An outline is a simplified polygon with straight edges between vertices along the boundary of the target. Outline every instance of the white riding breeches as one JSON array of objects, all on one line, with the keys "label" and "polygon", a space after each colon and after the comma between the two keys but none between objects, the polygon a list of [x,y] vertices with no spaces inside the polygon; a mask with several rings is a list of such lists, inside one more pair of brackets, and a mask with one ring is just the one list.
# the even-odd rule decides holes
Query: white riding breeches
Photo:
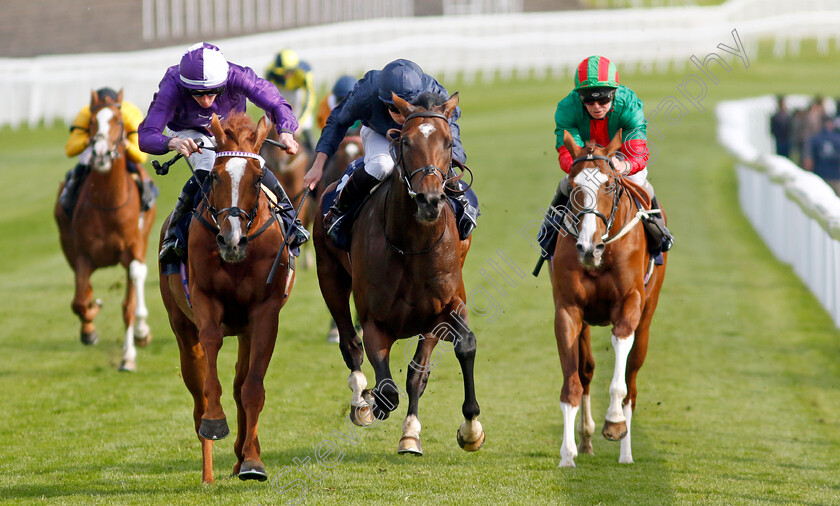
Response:
[{"label": "white riding breeches", "polygon": [[365,154],[364,159],[364,170],[379,181],[383,181],[391,174],[394,169],[395,164],[390,152],[390,143],[386,137],[365,126],[362,126],[360,133]]},{"label": "white riding breeches", "polygon": [[[212,171],[215,161],[215,151],[207,150],[202,150],[201,153],[195,152],[189,156],[189,161],[194,170]],[[204,146],[216,147],[214,137],[191,129],[186,130],[168,132],[171,136],[183,139],[191,138],[197,143],[202,142]]]}]

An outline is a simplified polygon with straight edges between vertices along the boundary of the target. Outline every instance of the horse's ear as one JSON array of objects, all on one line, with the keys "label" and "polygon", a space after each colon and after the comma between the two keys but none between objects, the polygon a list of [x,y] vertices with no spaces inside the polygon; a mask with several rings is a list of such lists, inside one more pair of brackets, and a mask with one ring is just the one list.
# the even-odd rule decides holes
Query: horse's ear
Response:
[{"label": "horse's ear", "polygon": [[123,100],[123,89],[121,88],[118,93],[117,96],[116,102],[119,104],[121,104]]},{"label": "horse's ear", "polygon": [[396,107],[405,118],[414,111],[415,107],[392,92],[392,98],[393,102]]},{"label": "horse's ear", "polygon": [[619,129],[614,136],[607,147],[606,152],[611,156],[613,154],[618,152],[621,146],[622,142],[622,129]]},{"label": "horse's ear", "polygon": [[568,130],[564,130],[564,139],[563,137],[565,147],[572,157],[572,159],[577,159],[580,148],[577,145],[572,135]]},{"label": "horse's ear", "polygon": [[458,105],[459,101],[459,92],[455,92],[444,104],[443,114],[448,118],[449,118],[455,109]]},{"label": "horse's ear", "polygon": [[264,114],[260,119],[257,125],[256,132],[256,139],[254,145],[255,152],[259,152],[260,148],[264,142],[269,132],[270,124]]},{"label": "horse's ear", "polygon": [[214,112],[212,115],[210,129],[211,133],[214,135],[217,145],[222,145],[226,139],[226,135],[220,123],[218,116]]},{"label": "horse's ear", "polygon": [[91,90],[90,108],[93,109],[94,107],[98,102],[98,98],[99,98],[97,93],[95,90]]}]

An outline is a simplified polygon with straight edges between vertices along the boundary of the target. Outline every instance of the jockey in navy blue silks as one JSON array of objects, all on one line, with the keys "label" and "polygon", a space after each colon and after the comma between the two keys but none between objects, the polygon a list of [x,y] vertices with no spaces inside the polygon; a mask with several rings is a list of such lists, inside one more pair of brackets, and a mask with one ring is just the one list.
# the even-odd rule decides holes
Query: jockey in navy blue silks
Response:
[{"label": "jockey in navy blue silks", "polygon": [[[381,70],[372,70],[356,83],[351,92],[331,111],[316,147],[316,158],[304,181],[305,186],[313,190],[321,177],[326,159],[335,153],[347,130],[357,121],[362,121],[361,136],[365,153],[364,170],[356,170],[346,183],[324,221],[328,233],[349,210],[378,184],[386,179],[393,171],[395,163],[390,152],[390,142],[387,136],[388,130],[401,128],[405,119],[393,105],[392,93],[411,103],[424,93],[432,93],[448,100],[449,94],[445,88],[432,77],[424,73],[416,63],[403,59],[398,59],[388,64]],[[450,128],[453,139],[453,159],[465,164],[466,156],[460,138],[460,129],[456,121],[461,116],[460,108],[456,107],[449,119]],[[465,234],[469,235],[475,225],[474,221]],[[463,195],[447,195],[451,198],[462,199]]]}]

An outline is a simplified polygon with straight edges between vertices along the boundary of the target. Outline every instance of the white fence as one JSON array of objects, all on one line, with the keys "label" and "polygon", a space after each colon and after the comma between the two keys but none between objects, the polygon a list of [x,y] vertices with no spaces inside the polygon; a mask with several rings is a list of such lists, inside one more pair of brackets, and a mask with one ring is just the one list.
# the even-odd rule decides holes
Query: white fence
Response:
[{"label": "white fence", "polygon": [[[776,257],[789,264],[831,315],[836,325],[840,328],[840,200],[829,186],[819,177],[802,169],[786,158],[775,155],[769,132],[769,118],[776,109],[775,97],[767,96],[758,98],[720,103],[717,108],[718,128],[718,140],[736,159],[740,203],[744,213]],[[803,105],[807,97],[789,97],[788,103],[795,107]]]},{"label": "white fence", "polygon": [[[840,36],[840,0],[731,0],[722,6],[580,11],[386,19],[333,24],[210,42],[217,43],[231,61],[252,67],[261,74],[280,48],[293,47],[312,65],[320,85],[329,86],[342,74],[360,75],[371,68],[380,68],[393,58],[404,57],[418,62],[424,70],[447,81],[461,76],[469,80],[479,76],[488,81],[520,75],[565,76],[582,58],[594,54],[606,54],[626,70],[635,66],[646,71],[686,65],[693,54],[701,58],[722,42],[734,47],[731,31],[736,30],[750,55],[756,55],[759,39],[775,39],[777,54],[784,54],[788,47],[795,49],[802,38],[817,38],[823,51]],[[125,89],[125,96],[143,108],[150,102],[166,67],[177,63],[185,48],[180,46],[149,51],[37,57],[26,59],[0,59],[0,126],[60,120],[70,123],[91,90],[105,85]]]}]

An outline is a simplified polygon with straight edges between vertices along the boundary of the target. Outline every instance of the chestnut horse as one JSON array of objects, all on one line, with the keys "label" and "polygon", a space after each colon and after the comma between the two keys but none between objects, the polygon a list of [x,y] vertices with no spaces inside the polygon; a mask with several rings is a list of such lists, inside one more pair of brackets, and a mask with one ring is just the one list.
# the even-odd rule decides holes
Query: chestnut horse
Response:
[{"label": "chestnut horse", "polygon": [[[461,409],[465,418],[457,433],[458,443],[467,451],[479,450],[484,441],[484,432],[478,419],[479,407],[475,397],[473,371],[476,347],[475,336],[466,323],[465,292],[461,271],[471,240],[460,241],[454,213],[443,195],[451,160],[452,137],[448,121],[459,100],[456,94],[442,105],[413,106],[393,94],[394,104],[406,119],[395,145],[396,165],[391,175],[363,206],[353,226],[350,253],[337,249],[326,236],[320,214],[316,217],[314,237],[319,281],[322,294],[339,329],[341,353],[351,372],[347,382],[351,389],[351,418],[357,425],[372,425],[385,418],[397,407],[401,392],[390,377],[389,354],[396,340],[421,335],[415,354],[407,369],[408,410],[398,448],[399,453],[422,454],[418,405],[431,371],[430,356],[439,339],[452,342],[463,373],[465,399]],[[376,385],[373,391],[365,390],[367,380],[361,370],[363,348],[375,371]],[[349,305],[351,289],[363,332],[364,347],[354,328]]]},{"label": "chestnut horse", "polygon": [[[594,369],[589,325],[612,325],[612,343],[615,353],[615,367],[609,390],[610,400],[602,433],[610,441],[621,440],[619,463],[632,463],[630,421],[636,404],[636,376],[644,361],[648,345],[649,329],[665,274],[665,264],[654,268],[646,244],[646,239],[633,198],[649,204],[649,198],[641,188],[625,178],[616,177],[608,156],[618,151],[621,144],[620,130],[605,149],[590,141],[580,149],[567,131],[564,136],[564,144],[574,160],[569,177],[570,199],[563,221],[566,232],[558,240],[551,263],[551,277],[555,307],[555,333],[564,379],[561,395],[564,428],[560,467],[574,467],[577,453],[593,453],[591,440],[595,427],[591,412],[589,391]],[[578,432],[582,439],[576,449],[574,429],[576,416],[580,408],[581,416]]]},{"label": "chestnut horse", "polygon": [[123,320],[126,328],[119,371],[134,371],[136,367],[136,346],[146,346],[152,338],[146,320],[148,312],[145,302],[144,287],[147,271],[145,260],[148,238],[155,216],[155,206],[142,213],[139,190],[126,167],[126,134],[121,114],[122,91],[118,94],[116,102],[107,97],[103,102],[93,90],[90,105],[91,117],[88,129],[92,151],[90,170],[81,189],[72,219],[67,217],[60,204],[56,203],[54,214],[59,229],[61,246],[68,263],[75,272],[75,294],[71,307],[81,320],[80,339],[85,344],[96,344],[98,338],[93,321],[101,306],[101,301],[94,299],[90,278],[95,269],[120,264],[127,270],[126,294],[123,303]]},{"label": "chestnut horse", "polygon": [[[258,418],[265,401],[263,382],[276,342],[279,312],[285,303],[293,280],[281,223],[267,197],[263,199],[260,182],[265,170],[258,152],[270,128],[264,116],[256,126],[245,114],[233,114],[222,125],[214,114],[210,129],[216,140],[216,162],[209,176],[210,187],[191,222],[188,243],[188,300],[179,274],[160,274],[161,295],[180,348],[181,375],[194,401],[194,423],[202,448],[203,465],[202,480],[206,483],[214,482],[212,449],[214,440],[226,437],[229,431],[221,401],[221,387],[217,372],[217,358],[225,336],[238,335],[239,345],[233,393],[237,408],[238,433],[234,448],[237,459],[232,471],[242,480],[255,479],[263,481],[268,477],[261,461],[257,430]],[[281,269],[269,286],[266,282],[276,256],[282,248]]]},{"label": "chestnut horse", "polygon": [[[260,155],[264,158],[266,167],[273,172],[291,200],[294,209],[298,209],[304,192],[299,189],[303,187],[304,177],[312,160],[312,154],[303,143],[299,143],[300,149],[296,155],[288,155],[284,150],[273,144],[265,142],[260,149]],[[301,247],[300,263],[302,268],[309,269],[314,262],[311,252],[305,242]],[[314,214],[314,204],[308,199],[300,210],[300,216],[305,226],[310,227],[312,220],[306,221],[306,217]],[[280,138],[275,129],[271,129],[267,138],[276,141]]]}]

